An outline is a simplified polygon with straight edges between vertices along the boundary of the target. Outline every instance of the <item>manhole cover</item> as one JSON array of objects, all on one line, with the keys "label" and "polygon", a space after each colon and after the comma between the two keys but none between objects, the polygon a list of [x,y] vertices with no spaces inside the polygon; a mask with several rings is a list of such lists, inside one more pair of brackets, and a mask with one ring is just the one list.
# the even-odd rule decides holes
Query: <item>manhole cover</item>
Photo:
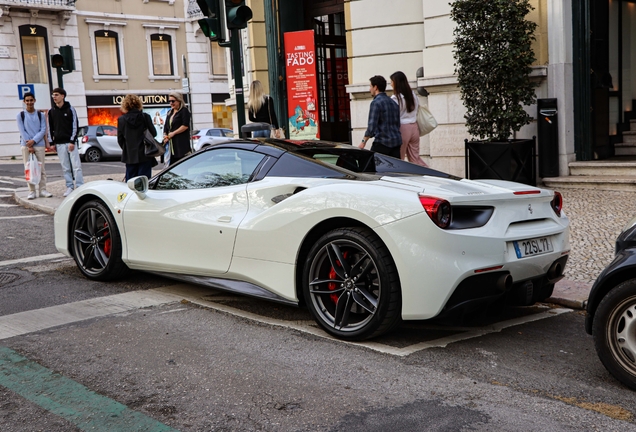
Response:
[{"label": "manhole cover", "polygon": [[0,271],[0,286],[6,285],[11,283],[19,278],[19,275],[11,273],[1,273]]}]

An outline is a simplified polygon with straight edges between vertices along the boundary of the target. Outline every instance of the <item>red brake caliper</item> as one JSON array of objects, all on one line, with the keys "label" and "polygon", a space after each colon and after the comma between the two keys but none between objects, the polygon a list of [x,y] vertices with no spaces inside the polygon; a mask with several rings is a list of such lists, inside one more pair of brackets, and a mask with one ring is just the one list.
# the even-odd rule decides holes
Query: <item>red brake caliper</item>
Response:
[{"label": "red brake caliper", "polygon": [[[337,274],[334,268],[335,267],[331,267],[329,274],[329,279],[335,279],[337,276]],[[338,294],[331,294],[330,297],[334,304],[337,303],[339,296]],[[328,289],[332,291],[336,289],[337,285],[338,284],[331,282],[333,283],[328,283]],[[345,251],[343,255],[343,256],[346,260],[349,251]],[[336,264],[341,267],[343,266],[341,265],[340,261],[336,261]]]},{"label": "red brake caliper", "polygon": [[[111,249],[111,241],[110,237],[104,241],[104,253],[109,257],[110,257]],[[105,222],[104,224],[104,228],[106,228],[108,227],[108,223]],[[108,235],[108,230],[104,231],[104,236]]]}]

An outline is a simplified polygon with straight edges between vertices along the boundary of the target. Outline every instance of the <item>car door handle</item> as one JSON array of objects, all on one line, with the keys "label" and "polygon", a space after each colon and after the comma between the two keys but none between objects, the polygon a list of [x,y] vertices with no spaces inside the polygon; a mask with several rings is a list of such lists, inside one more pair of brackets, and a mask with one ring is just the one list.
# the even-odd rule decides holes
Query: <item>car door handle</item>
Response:
[{"label": "car door handle", "polygon": [[218,222],[227,223],[231,222],[232,221],[232,217],[230,216],[222,216],[217,219]]}]

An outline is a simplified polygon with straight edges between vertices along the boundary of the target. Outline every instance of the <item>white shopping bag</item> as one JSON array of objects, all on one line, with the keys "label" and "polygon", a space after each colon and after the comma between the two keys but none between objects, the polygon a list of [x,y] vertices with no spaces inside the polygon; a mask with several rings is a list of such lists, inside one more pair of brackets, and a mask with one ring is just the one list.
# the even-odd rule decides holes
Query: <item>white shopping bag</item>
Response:
[{"label": "white shopping bag", "polygon": [[41,163],[37,159],[34,153],[30,153],[29,159],[25,165],[25,177],[27,182],[32,185],[38,185],[40,181],[41,177]]}]

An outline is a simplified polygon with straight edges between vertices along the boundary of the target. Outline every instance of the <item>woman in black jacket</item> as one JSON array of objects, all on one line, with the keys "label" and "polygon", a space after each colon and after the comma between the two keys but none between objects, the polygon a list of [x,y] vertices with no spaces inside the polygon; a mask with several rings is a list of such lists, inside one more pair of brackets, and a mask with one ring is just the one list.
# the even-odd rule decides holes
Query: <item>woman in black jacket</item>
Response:
[{"label": "woman in black jacket", "polygon": [[164,126],[164,136],[163,143],[170,143],[169,150],[169,165],[172,165],[187,155],[191,152],[190,135],[189,131],[191,115],[188,109],[185,105],[182,95],[179,93],[169,93],[169,101],[171,108],[167,114]]},{"label": "woman in black jacket", "polygon": [[128,93],[124,98],[121,104],[121,110],[124,114],[118,118],[118,129],[117,136],[119,145],[122,149],[122,156],[121,161],[126,164],[126,181],[131,178],[143,175],[151,179],[152,167],[157,165],[157,160],[153,157],[145,157],[144,132],[147,128],[154,137],[157,134],[151,118],[147,113],[142,112],[143,105],[139,97]]},{"label": "woman in black jacket", "polygon": [[[278,129],[278,123],[273,105],[273,100],[270,96],[265,94],[262,83],[258,80],[254,80],[251,84],[250,89],[250,93],[247,105],[248,109],[249,120],[252,122],[266,123],[270,125],[270,129]],[[252,132],[252,137],[270,137],[270,130],[262,130]]]}]

